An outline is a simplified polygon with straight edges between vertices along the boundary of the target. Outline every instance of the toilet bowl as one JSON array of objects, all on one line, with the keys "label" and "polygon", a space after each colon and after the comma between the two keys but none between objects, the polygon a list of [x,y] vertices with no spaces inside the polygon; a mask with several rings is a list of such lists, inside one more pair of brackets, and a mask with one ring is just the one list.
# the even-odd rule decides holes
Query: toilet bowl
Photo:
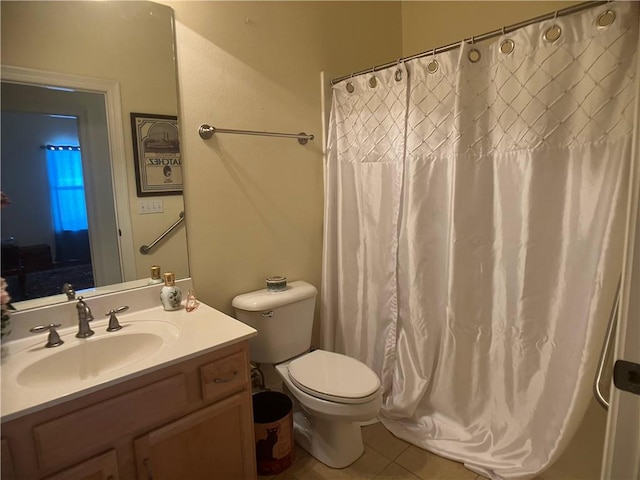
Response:
[{"label": "toilet bowl", "polygon": [[294,399],[294,429],[296,442],[317,459],[333,468],[344,468],[359,458],[364,451],[360,423],[375,418],[381,406],[382,399],[379,379],[372,370],[364,364],[350,357],[321,350],[316,350],[290,361],[276,365],[276,370],[283,381],[283,391]]},{"label": "toilet bowl", "polygon": [[238,319],[256,329],[259,334],[249,340],[251,360],[258,364],[273,364],[283,382],[283,391],[294,400],[294,413],[293,418],[296,441],[315,458],[333,468],[343,468],[354,462],[364,452],[360,423],[374,419],[383,403],[379,377],[367,365],[356,359],[338,353],[321,350],[310,351],[315,302],[317,289],[303,280],[290,283],[285,290],[276,292],[265,289],[236,296],[232,303]]}]

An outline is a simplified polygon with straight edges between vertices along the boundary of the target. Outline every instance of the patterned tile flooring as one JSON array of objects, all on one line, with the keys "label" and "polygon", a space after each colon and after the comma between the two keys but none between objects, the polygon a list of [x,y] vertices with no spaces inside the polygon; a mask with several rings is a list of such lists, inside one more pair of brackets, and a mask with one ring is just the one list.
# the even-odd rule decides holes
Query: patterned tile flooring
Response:
[{"label": "patterned tile flooring", "polygon": [[362,428],[365,452],[356,462],[344,469],[332,469],[318,461],[301,448],[296,445],[296,455],[293,465],[276,476],[260,476],[259,480],[367,480],[373,479],[396,480],[484,480],[484,477],[478,475],[465,468],[462,464],[443,458],[423,450],[397,438],[387,431],[380,422]]}]

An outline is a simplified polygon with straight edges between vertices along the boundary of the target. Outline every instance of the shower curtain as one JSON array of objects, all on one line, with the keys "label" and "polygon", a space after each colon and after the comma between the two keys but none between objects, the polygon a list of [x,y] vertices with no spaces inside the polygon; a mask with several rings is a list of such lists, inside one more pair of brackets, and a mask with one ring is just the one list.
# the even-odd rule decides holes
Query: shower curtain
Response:
[{"label": "shower curtain", "polygon": [[[590,398],[591,382],[621,268],[623,225],[633,121],[638,4],[624,1],[536,24],[503,36],[490,45],[462,42],[458,50],[403,62],[391,68],[345,80],[334,86],[325,174],[325,219],[321,322],[323,348],[344,353],[364,361],[380,375],[383,391],[382,423],[397,436],[443,456],[464,462],[467,467],[490,478],[532,478],[560,455],[579,424]],[[606,9],[616,14],[613,24],[598,28],[596,19]]]}]

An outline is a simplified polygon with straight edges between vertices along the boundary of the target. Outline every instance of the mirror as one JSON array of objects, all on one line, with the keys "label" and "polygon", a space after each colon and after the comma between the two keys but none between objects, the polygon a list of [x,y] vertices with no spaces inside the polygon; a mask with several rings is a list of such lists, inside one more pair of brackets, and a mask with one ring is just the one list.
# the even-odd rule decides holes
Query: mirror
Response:
[{"label": "mirror", "polygon": [[[180,223],[146,255],[140,252],[140,246],[150,244],[178,220],[184,209],[181,194],[159,192],[157,196],[137,197],[135,159],[131,120],[132,112],[161,116],[177,116],[177,95],[173,13],[169,7],[145,1],[76,2],[56,1],[2,1],[1,7],[2,111],[2,190],[12,202],[2,210],[2,276],[8,280],[10,293],[18,310],[67,300],[61,289],[68,281],[83,296],[146,285],[152,265],[160,265],[163,271],[173,271],[177,278],[189,277],[184,221]],[[51,161],[46,145],[81,147],[76,161],[80,166],[80,196],[84,188],[87,219],[83,227],[56,227],[52,205],[59,202],[52,196]]]}]

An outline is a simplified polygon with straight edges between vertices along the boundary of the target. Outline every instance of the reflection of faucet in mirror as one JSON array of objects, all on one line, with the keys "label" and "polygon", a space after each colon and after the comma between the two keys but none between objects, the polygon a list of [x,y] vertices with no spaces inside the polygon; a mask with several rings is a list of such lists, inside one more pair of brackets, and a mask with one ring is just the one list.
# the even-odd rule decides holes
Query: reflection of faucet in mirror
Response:
[{"label": "reflection of faucet in mirror", "polygon": [[90,307],[84,302],[83,297],[80,296],[76,305],[78,316],[78,322],[79,330],[75,337],[82,338],[87,338],[95,333],[89,326],[89,322],[94,319]]},{"label": "reflection of faucet in mirror", "polygon": [[63,286],[62,292],[66,294],[68,300],[74,300],[75,298],[75,291],[72,284],[66,282]]},{"label": "reflection of faucet in mirror", "polygon": [[[1,232],[6,236],[12,235],[27,262],[25,269],[27,292],[22,296],[18,276],[7,278],[15,307],[19,310],[66,301],[59,289],[63,282],[69,282],[86,297],[94,294],[84,289],[110,286],[110,290],[135,288],[134,281],[147,279],[150,265],[157,264],[170,266],[178,278],[189,277],[185,228],[178,230],[151,255],[144,257],[138,253],[138,247],[152,240],[166,228],[184,208],[181,195],[164,195],[155,199],[129,198],[129,184],[134,183],[134,145],[123,134],[131,131],[125,112],[146,112],[162,115],[177,115],[177,99],[173,13],[170,7],[150,2],[0,2],[2,77],[2,189],[12,197],[12,207],[3,211]],[[55,144],[80,147],[88,225],[79,231],[64,229],[54,232],[49,204],[49,186],[44,162],[47,150],[38,147]],[[162,210],[152,215],[140,215],[144,201],[161,202]],[[134,49],[129,48],[132,36],[142,39]],[[93,81],[91,89],[77,83]],[[83,249],[72,247],[81,239]],[[106,166],[106,171],[96,171],[97,166]],[[30,135],[13,135],[16,130]]]}]

